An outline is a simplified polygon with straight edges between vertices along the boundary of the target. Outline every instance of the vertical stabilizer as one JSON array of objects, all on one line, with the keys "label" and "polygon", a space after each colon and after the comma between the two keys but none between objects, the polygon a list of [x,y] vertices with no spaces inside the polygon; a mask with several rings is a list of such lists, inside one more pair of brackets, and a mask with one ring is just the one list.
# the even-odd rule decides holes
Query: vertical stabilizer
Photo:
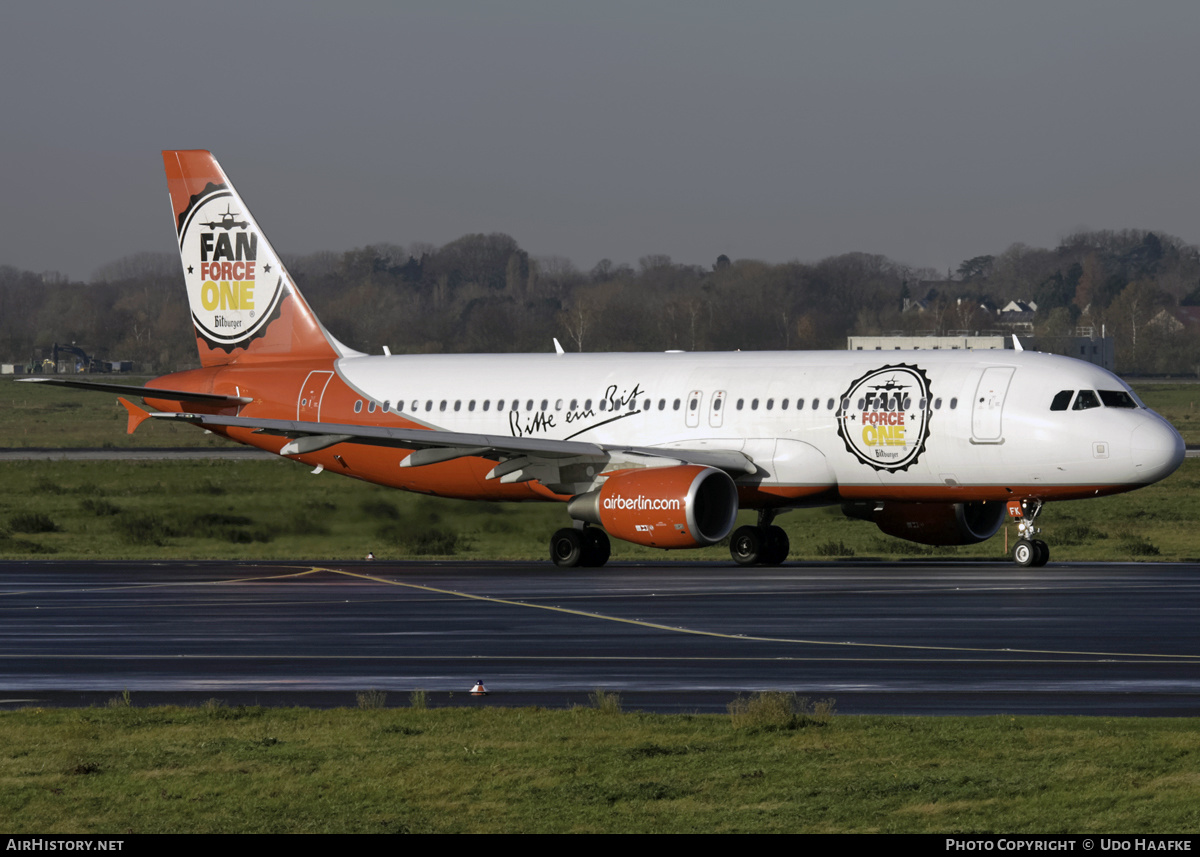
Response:
[{"label": "vertical stabilizer", "polygon": [[203,150],[163,151],[163,155],[193,324],[203,367],[239,363],[342,357],[348,351],[327,333],[296,288],[280,260],[212,154]]}]

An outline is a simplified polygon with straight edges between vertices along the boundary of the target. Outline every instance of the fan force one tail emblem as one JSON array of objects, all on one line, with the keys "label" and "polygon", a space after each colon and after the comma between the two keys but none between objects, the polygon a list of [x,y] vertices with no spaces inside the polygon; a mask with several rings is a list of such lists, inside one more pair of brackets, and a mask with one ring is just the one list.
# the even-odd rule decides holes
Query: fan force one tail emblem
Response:
[{"label": "fan force one tail emblem", "polygon": [[215,188],[211,186],[187,213],[180,226],[180,242],[191,312],[197,332],[214,347],[228,347],[245,343],[259,333],[272,316],[284,290],[278,264],[268,244],[259,240],[258,228],[248,214],[235,212],[231,208],[240,208],[239,202],[226,188]]},{"label": "fan force one tail emblem", "polygon": [[930,403],[930,385],[925,372],[918,367],[900,364],[872,370],[852,383],[843,395],[838,413],[838,432],[849,451],[861,461],[877,470],[903,471],[916,462],[924,450],[929,431]]}]

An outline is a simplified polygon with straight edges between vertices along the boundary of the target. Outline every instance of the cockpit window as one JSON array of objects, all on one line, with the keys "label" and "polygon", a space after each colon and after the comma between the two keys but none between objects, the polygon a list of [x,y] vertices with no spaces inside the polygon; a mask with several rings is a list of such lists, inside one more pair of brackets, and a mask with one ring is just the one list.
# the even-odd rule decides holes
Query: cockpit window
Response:
[{"label": "cockpit window", "polygon": [[1075,400],[1072,410],[1083,410],[1098,407],[1100,406],[1100,402],[1095,392],[1088,390],[1081,390]]},{"label": "cockpit window", "polygon": [[1100,390],[1099,393],[1101,400],[1106,407],[1111,407],[1137,409],[1137,404],[1127,392],[1123,391]]},{"label": "cockpit window", "polygon": [[1063,390],[1056,394],[1053,399],[1050,408],[1051,411],[1064,411],[1069,407],[1071,399],[1074,393],[1074,390]]}]

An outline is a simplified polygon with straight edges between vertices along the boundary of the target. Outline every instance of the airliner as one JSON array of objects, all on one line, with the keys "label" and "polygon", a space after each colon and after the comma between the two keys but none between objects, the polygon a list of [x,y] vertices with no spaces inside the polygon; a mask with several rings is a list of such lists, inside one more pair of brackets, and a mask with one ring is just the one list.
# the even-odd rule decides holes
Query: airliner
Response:
[{"label": "airliner", "polygon": [[[1021,350],[571,354],[556,348],[543,354],[366,355],[345,346],[323,327],[212,154],[198,149],[162,153],[201,368],[162,376],[143,387],[61,379],[27,379],[117,393],[129,416],[129,432],[149,418],[188,423],[315,468],[422,494],[479,500],[559,502],[572,522],[550,536],[549,556],[559,567],[602,567],[610,557],[610,537],[662,549],[700,548],[728,540],[733,561],[742,566],[781,564],[790,552],[788,536],[774,518],[788,509],[833,505],[895,537],[929,545],[964,545],[989,539],[1011,517],[1019,528],[1012,559],[1021,566],[1045,565],[1050,551],[1035,522],[1046,502],[1111,495],[1151,484],[1171,474],[1185,457],[1182,437],[1119,378],[1097,366],[1067,358]],[[757,524],[734,528],[741,509],[756,511]]]}]

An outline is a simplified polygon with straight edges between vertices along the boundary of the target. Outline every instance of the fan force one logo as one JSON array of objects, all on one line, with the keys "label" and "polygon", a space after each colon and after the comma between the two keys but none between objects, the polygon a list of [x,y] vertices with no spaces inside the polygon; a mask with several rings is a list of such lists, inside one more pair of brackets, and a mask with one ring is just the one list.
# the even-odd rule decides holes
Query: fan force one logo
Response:
[{"label": "fan force one logo", "polygon": [[228,190],[214,189],[198,201],[188,213],[181,230],[180,243],[191,313],[198,333],[213,346],[224,347],[244,343],[259,333],[272,316],[283,292],[280,267],[265,241],[260,243],[256,225]]},{"label": "fan force one logo", "polygon": [[843,395],[838,413],[838,432],[850,453],[876,470],[903,471],[916,462],[923,451],[929,434],[930,384],[923,370],[915,366],[895,365],[872,370],[852,383]]}]

